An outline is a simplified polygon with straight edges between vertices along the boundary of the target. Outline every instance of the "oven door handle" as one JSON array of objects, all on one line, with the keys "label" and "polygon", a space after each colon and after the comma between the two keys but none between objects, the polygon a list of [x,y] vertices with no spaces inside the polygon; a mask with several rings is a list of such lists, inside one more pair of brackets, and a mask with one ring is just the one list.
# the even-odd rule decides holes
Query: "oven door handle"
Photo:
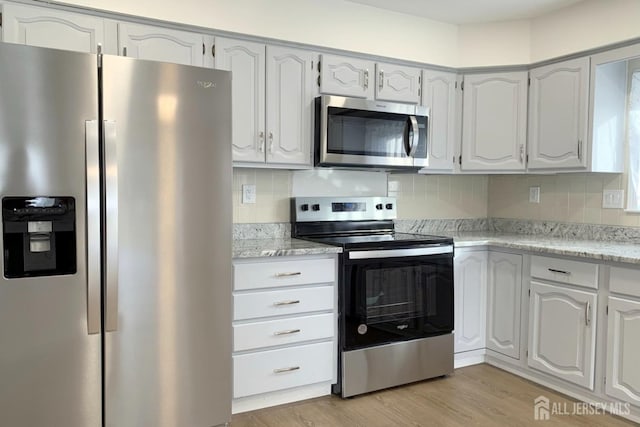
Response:
[{"label": "oven door handle", "polygon": [[348,252],[348,259],[376,259],[383,258],[406,257],[413,257],[431,255],[449,254],[453,253],[453,245],[437,245],[426,247],[399,249],[372,250],[352,251]]}]

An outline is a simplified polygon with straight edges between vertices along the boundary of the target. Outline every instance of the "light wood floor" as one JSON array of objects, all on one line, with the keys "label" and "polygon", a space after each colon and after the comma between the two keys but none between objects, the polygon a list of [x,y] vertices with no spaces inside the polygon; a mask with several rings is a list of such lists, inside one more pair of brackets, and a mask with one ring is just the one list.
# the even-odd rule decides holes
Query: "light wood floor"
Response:
[{"label": "light wood floor", "polygon": [[534,399],[541,395],[548,397],[551,402],[566,402],[571,406],[573,400],[563,395],[486,364],[457,369],[451,376],[422,382],[347,399],[329,396],[236,415],[232,416],[232,427],[287,427],[291,426],[370,427],[409,426],[415,427],[456,426],[601,426],[613,427],[637,425],[628,421],[608,415],[576,416],[552,415],[549,421],[534,421]]}]

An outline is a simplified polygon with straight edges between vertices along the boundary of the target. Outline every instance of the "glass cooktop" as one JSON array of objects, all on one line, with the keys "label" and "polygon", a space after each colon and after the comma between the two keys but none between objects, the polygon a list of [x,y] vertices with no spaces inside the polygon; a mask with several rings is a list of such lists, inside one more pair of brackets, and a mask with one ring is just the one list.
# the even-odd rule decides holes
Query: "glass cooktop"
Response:
[{"label": "glass cooktop", "polygon": [[317,242],[347,248],[367,248],[388,247],[409,246],[414,247],[422,245],[445,244],[453,244],[453,239],[448,237],[418,234],[402,233],[388,233],[384,234],[352,235],[343,235],[315,237],[308,239]]}]

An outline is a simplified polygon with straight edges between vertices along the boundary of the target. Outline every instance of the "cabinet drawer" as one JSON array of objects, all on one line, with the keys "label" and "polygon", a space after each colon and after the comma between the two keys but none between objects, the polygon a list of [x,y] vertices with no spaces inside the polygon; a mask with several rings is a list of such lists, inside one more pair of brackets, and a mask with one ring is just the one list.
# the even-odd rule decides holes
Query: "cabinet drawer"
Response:
[{"label": "cabinet drawer", "polygon": [[305,284],[324,283],[335,282],[335,259],[314,259],[312,260],[298,260],[278,261],[259,263],[240,263],[234,264],[234,290],[246,290],[273,287],[281,287]]},{"label": "cabinet drawer", "polygon": [[610,288],[611,292],[629,295],[636,297],[640,297],[640,269],[625,268],[617,267],[611,267],[610,272]]},{"label": "cabinet drawer", "polygon": [[594,289],[598,289],[598,265],[584,262],[567,260],[559,258],[536,256],[531,256],[531,276],[538,278],[576,285]]},{"label": "cabinet drawer", "polygon": [[234,398],[236,398],[331,380],[333,379],[334,354],[333,349],[335,343],[327,342],[268,351],[237,356],[233,356],[234,376]]},{"label": "cabinet drawer", "polygon": [[295,314],[307,312],[326,310],[332,310],[334,307],[334,287],[332,286],[320,286],[308,288],[271,291],[256,292],[234,295],[234,320],[240,320],[272,316]]},{"label": "cabinet drawer", "polygon": [[312,340],[330,338],[334,336],[334,313],[328,313],[326,314],[282,319],[243,324],[233,326],[234,336],[234,351],[241,351],[273,346],[296,343]]}]

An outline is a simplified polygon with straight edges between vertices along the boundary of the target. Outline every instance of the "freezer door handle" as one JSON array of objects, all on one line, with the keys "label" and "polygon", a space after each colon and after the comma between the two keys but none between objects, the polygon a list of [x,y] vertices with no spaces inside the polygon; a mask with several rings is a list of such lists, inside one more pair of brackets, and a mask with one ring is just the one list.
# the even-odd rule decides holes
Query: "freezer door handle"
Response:
[{"label": "freezer door handle", "polygon": [[87,320],[88,334],[100,334],[101,324],[101,276],[100,253],[100,192],[99,153],[99,122],[95,120],[85,121],[85,148],[86,170],[86,222],[87,230],[86,235],[87,243]]},{"label": "freezer door handle", "polygon": [[118,186],[117,137],[115,121],[105,120],[103,124],[104,157],[105,203],[105,272],[105,328],[106,332],[116,331],[118,326],[118,205]]}]

